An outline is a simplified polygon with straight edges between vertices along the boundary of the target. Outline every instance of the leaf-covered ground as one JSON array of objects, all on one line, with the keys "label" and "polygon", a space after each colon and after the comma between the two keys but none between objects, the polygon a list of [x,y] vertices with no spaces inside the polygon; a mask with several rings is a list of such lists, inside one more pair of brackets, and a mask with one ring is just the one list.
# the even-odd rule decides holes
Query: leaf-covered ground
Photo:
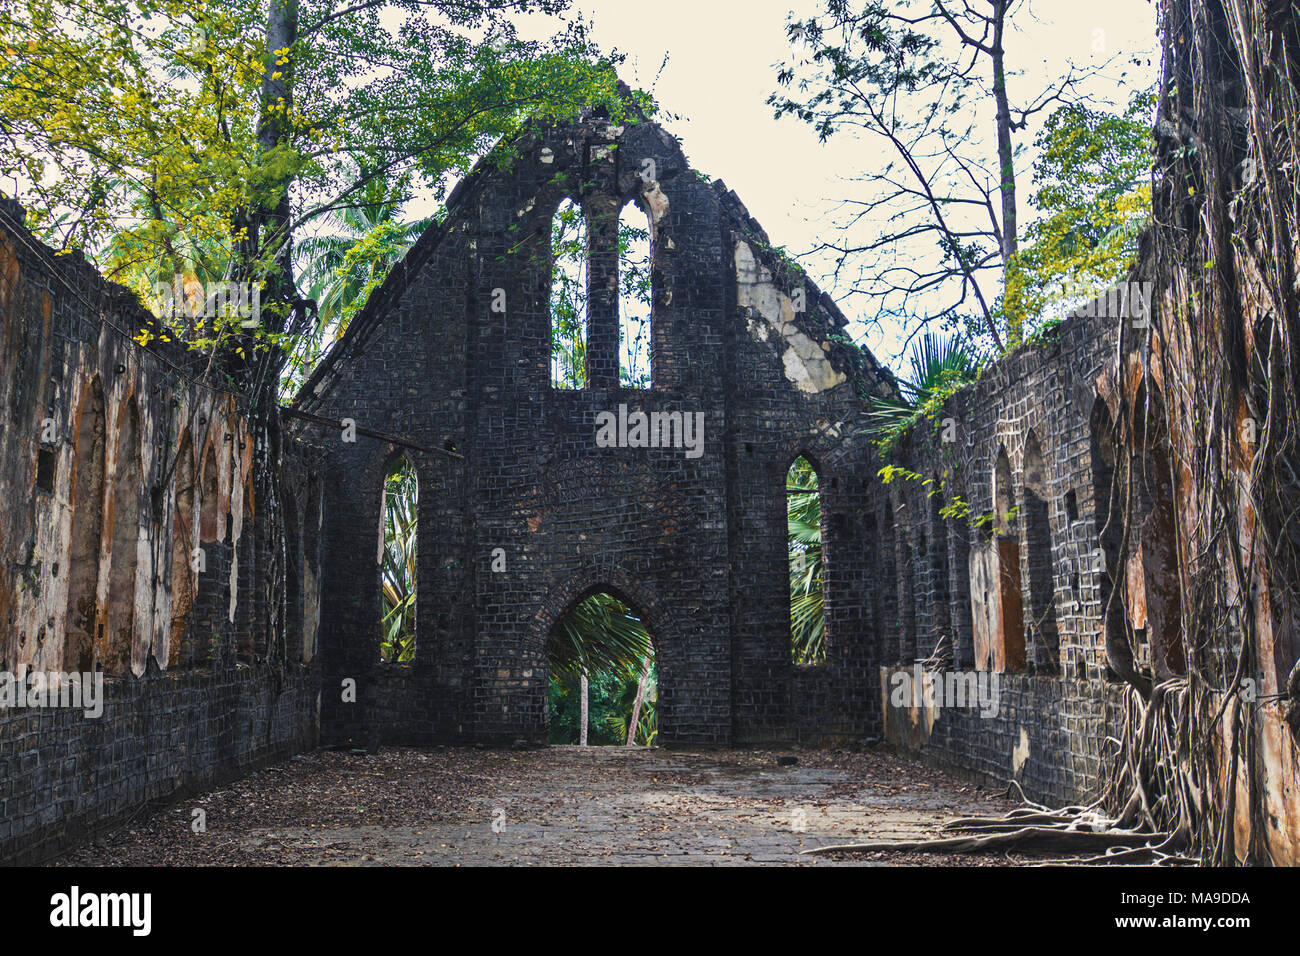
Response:
[{"label": "leaf-covered ground", "polygon": [[[228,786],[194,798],[144,810],[119,829],[56,861],[56,865],[216,865],[783,864],[903,863],[929,865],[989,865],[1020,861],[997,854],[970,856],[895,854],[845,858],[800,856],[805,848],[862,840],[927,836],[951,816],[1003,813],[1014,805],[1004,798],[880,749],[864,752],[797,751],[798,764],[779,767],[775,751],[694,751],[562,747],[521,751],[448,748],[383,748],[377,755],[316,751],[268,768]],[[194,833],[195,810],[202,810],[206,831]]]}]

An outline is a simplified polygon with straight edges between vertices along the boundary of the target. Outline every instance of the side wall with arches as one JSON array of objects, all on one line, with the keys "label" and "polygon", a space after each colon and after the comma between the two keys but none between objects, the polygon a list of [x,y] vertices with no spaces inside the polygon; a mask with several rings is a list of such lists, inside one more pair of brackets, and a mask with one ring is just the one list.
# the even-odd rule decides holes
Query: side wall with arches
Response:
[{"label": "side wall with arches", "polygon": [[[56,256],[24,227],[24,211],[10,200],[0,200],[0,396],[6,420],[0,430],[0,642],[0,774],[5,782],[0,811],[0,862],[38,861],[119,820],[147,801],[219,783],[315,744],[316,674],[299,663],[275,673],[256,652],[268,644],[253,610],[268,598],[258,570],[264,557],[247,497],[250,446],[247,425],[232,395],[193,384],[200,370],[182,349],[157,342],[145,349],[132,339],[153,321],[128,291],[103,279],[79,255]],[[30,694],[37,673],[56,701],[102,680],[102,696],[90,707],[58,706]],[[308,484],[310,451],[291,441],[284,450],[284,474],[288,486]],[[209,541],[202,541],[200,515],[211,523]]]}]

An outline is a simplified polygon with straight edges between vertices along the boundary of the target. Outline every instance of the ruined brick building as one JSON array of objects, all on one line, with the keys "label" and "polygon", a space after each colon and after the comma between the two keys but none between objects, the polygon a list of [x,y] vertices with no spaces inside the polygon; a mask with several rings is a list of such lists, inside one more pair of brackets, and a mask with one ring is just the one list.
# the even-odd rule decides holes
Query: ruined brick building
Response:
[{"label": "ruined brick building", "polygon": [[[157,798],[211,786],[275,758],[323,744],[544,741],[547,716],[546,640],[563,613],[597,589],[617,594],[648,623],[658,654],[663,745],[854,744],[880,736],[985,781],[1018,780],[1031,798],[1082,801],[1097,791],[1121,696],[1107,654],[1107,607],[1114,588],[1147,650],[1133,665],[1159,677],[1182,668],[1166,537],[1171,490],[1144,482],[1142,534],[1120,541],[1103,538],[1115,474],[1133,466],[1114,438],[1115,380],[1135,343],[1106,302],[1064,322],[1051,340],[1022,347],[952,401],[945,433],[913,432],[897,459],[916,479],[884,483],[867,428],[867,398],[896,394],[891,375],[847,338],[840,309],[776,251],[733,192],[691,170],[676,140],[655,124],[587,117],[521,138],[507,163],[485,161],[454,190],[445,220],[428,231],[362,310],[304,388],[285,450],[288,619],[284,636],[260,629],[266,547],[247,473],[252,439],[238,397],[200,383],[202,369],[184,350],[129,342],[146,317],[136,302],[75,257],[55,258],[27,232],[13,203],[0,221],[0,318],[3,322],[0,554],[0,667],[105,672],[105,713],[97,721],[71,709],[0,711],[0,859],[37,859]],[[384,478],[397,455],[410,459],[419,478],[417,650],[412,663],[380,662],[378,565]],[[785,475],[798,455],[815,464],[822,498],[827,659],[816,666],[790,663]],[[563,391],[550,385],[551,220],[563,200],[579,203],[588,223],[587,387]],[[649,388],[619,386],[616,222],[629,202],[643,210],[651,232],[652,364]],[[890,704],[890,675],[918,663],[1001,675],[999,711]],[[623,407],[665,429],[702,414],[702,447],[600,447],[597,416]],[[1280,846],[1298,844],[1294,740],[1275,802]],[[347,420],[400,440],[391,443],[319,424]],[[1119,547],[1135,554],[1124,581],[1111,580]],[[960,502],[989,522],[940,514]],[[201,571],[186,559],[196,541],[205,549]]]}]

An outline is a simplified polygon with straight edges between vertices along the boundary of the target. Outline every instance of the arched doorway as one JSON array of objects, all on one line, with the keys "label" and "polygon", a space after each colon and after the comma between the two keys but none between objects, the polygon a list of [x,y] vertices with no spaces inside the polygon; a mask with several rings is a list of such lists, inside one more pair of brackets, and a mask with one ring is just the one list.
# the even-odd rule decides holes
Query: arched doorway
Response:
[{"label": "arched doorway", "polygon": [[604,586],[589,588],[562,613],[551,628],[546,647],[547,696],[546,717],[548,742],[554,744],[646,746],[656,742],[659,727],[658,662],[650,627],[643,613],[633,608],[618,590]]}]

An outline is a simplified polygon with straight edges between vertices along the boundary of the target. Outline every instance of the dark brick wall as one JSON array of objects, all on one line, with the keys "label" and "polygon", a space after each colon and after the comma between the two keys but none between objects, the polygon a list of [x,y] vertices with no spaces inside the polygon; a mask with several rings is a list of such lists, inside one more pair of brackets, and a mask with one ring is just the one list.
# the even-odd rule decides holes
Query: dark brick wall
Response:
[{"label": "dark brick wall", "polygon": [[[0,710],[0,863],[17,864],[42,861],[128,819],[147,801],[179,797],[212,788],[316,745],[318,696],[314,676],[296,665],[286,677],[255,670],[190,671],[104,681],[104,713],[96,720],[70,709]],[[221,821],[209,819],[206,826],[217,829]]]},{"label": "dark brick wall", "polygon": [[[420,517],[416,662],[379,665],[377,556],[382,476],[397,448],[366,440],[335,442],[328,471],[323,640],[327,662],[322,733],[330,740],[545,739],[545,646],[552,627],[570,606],[597,588],[614,591],[645,617],[658,645],[662,742],[716,744],[857,738],[879,729],[874,589],[880,586],[879,553],[868,522],[887,520],[869,448],[861,439],[863,395],[890,389],[888,375],[846,339],[839,310],[775,252],[734,194],[691,171],[675,140],[648,121],[620,126],[592,117],[526,136],[510,169],[482,165],[451,197],[446,222],[426,235],[362,313],[300,399],[304,410],[464,454],[463,462],[416,451]],[[829,655],[825,665],[795,671],[790,654],[784,478],[800,453],[816,463],[824,495]],[[609,276],[611,249],[600,239],[625,202],[639,202],[653,223],[652,390],[616,387],[617,311],[600,278]],[[550,223],[565,198],[581,202],[590,227],[589,388],[565,391],[550,386]],[[596,416],[623,403],[633,410],[704,414],[704,454],[689,459],[682,449],[597,448]],[[347,678],[358,680],[359,700],[345,704],[335,689]],[[808,309],[796,315],[789,307],[801,286]],[[505,571],[490,570],[496,548],[504,549]],[[491,309],[496,289],[504,290],[505,312]],[[811,366],[815,379],[805,389],[797,380]]]}]

